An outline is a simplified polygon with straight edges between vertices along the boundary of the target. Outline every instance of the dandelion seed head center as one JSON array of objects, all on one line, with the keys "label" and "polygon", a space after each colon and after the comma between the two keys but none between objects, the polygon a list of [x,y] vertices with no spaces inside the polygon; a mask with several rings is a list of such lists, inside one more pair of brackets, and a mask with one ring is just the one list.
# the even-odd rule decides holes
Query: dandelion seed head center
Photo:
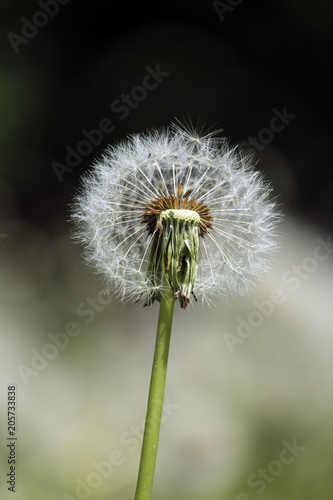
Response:
[{"label": "dandelion seed head center", "polygon": [[189,197],[194,189],[187,190],[184,195],[181,183],[179,183],[177,191],[174,195],[163,196],[159,197],[152,201],[146,206],[142,215],[141,222],[145,224],[148,233],[152,235],[156,231],[163,232],[163,223],[168,223],[173,220],[176,220],[183,223],[188,223],[198,227],[199,236],[206,234],[213,227],[212,223],[213,219],[209,207],[200,201]]},{"label": "dandelion seed head center", "polygon": [[201,220],[200,216],[196,211],[184,209],[169,209],[161,211],[159,218],[166,221],[174,220],[182,222],[186,222],[191,223],[195,225],[199,225]]}]

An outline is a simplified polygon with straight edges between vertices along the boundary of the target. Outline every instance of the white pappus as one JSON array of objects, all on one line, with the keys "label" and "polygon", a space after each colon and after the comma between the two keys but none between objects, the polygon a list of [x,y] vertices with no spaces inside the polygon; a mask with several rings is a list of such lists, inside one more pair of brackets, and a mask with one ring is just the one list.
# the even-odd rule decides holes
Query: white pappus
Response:
[{"label": "white pappus", "polygon": [[203,133],[173,124],[165,130],[155,130],[131,136],[119,144],[108,148],[99,160],[95,161],[91,171],[84,176],[72,208],[72,218],[75,223],[75,238],[85,246],[85,258],[104,278],[106,292],[115,292],[122,301],[143,299],[146,306],[161,298],[165,281],[170,285],[182,308],[186,308],[192,296],[211,303],[216,298],[226,298],[232,293],[245,294],[257,278],[269,269],[272,253],[277,247],[276,226],[280,217],[274,202],[270,200],[271,188],[259,172],[254,170],[253,159],[229,147],[226,140],[214,137],[215,133]]}]

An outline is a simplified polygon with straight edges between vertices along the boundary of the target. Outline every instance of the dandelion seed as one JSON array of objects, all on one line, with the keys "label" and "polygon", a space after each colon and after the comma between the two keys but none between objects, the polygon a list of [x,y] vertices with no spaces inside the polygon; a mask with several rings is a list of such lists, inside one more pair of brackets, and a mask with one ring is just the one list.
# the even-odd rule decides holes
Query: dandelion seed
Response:
[{"label": "dandelion seed", "polygon": [[117,146],[107,148],[100,161],[94,163],[92,172],[85,176],[80,192],[76,198],[72,215],[77,227],[76,238],[85,245],[85,257],[104,277],[107,291],[114,291],[122,301],[143,299],[144,306],[160,300],[165,279],[183,309],[188,306],[191,299],[212,302],[216,298],[224,298],[233,293],[245,294],[256,279],[269,269],[271,250],[276,249],[275,227],[279,217],[275,210],[275,204],[269,200],[271,189],[254,167],[252,159],[229,148],[225,140],[214,137],[214,133],[200,134],[173,124],[167,131],[133,135]]}]

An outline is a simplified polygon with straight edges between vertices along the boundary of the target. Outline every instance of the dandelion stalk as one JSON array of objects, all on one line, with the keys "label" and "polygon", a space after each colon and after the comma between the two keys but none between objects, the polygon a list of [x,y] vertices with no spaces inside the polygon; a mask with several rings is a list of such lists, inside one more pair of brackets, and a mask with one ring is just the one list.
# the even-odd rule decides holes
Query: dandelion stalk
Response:
[{"label": "dandelion stalk", "polygon": [[148,400],[146,419],[144,433],[139,470],[135,496],[135,500],[150,500],[152,491],[156,460],[164,396],[171,331],[175,299],[170,287],[166,284],[165,290],[161,299],[154,355]]}]

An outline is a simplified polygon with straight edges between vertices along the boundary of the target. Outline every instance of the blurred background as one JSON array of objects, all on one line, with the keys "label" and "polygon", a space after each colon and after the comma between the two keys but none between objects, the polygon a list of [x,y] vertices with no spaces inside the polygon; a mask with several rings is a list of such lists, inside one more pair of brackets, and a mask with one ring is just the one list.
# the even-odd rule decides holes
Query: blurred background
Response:
[{"label": "blurred background", "polygon": [[143,308],[137,304],[122,305],[102,294],[101,282],[83,263],[80,250],[70,239],[69,207],[80,177],[109,143],[115,144],[129,134],[183,119],[221,129],[231,143],[253,151],[258,161],[257,167],[271,182],[285,218],[281,228],[281,249],[271,270],[248,298],[237,298],[208,309],[198,305],[189,312],[176,310],[171,346],[165,405],[153,499],[230,500],[295,500],[330,499],[333,495],[333,265],[332,80],[331,71],[333,5],[327,0],[316,2],[293,0],[276,2],[252,1],[108,2],[2,0],[1,5],[0,141],[1,373],[0,418],[1,498],[12,498],[8,489],[7,385],[17,385],[17,500],[130,499],[134,496],[153,350],[158,307]]}]

